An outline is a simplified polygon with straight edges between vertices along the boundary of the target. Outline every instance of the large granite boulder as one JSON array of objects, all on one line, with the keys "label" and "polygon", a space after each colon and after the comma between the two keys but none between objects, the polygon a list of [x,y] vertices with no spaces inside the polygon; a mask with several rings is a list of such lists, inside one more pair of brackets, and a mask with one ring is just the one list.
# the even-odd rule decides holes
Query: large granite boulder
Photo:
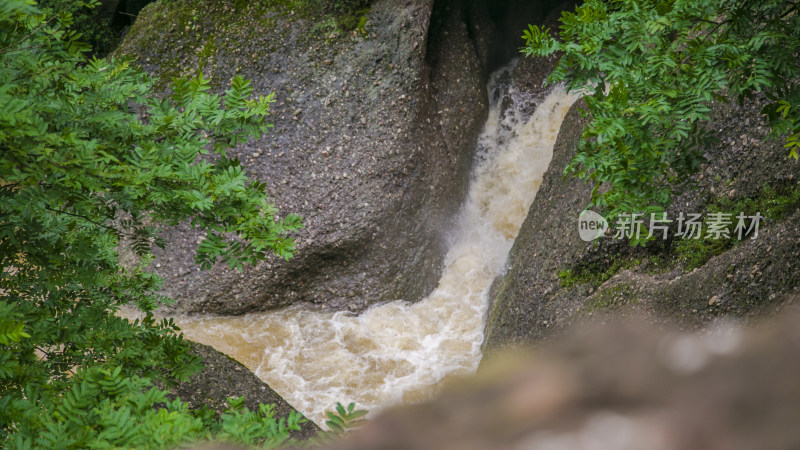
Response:
[{"label": "large granite boulder", "polygon": [[[393,299],[420,300],[434,288],[441,272],[445,248],[444,235],[465,194],[476,139],[487,114],[486,75],[511,55],[491,53],[497,46],[517,50],[522,23],[541,21],[551,6],[547,3],[440,0],[374,0],[362,26],[351,32],[341,32],[333,19],[317,11],[293,10],[284,3],[205,1],[155,2],[144,8],[117,53],[134,55],[145,69],[166,80],[175,75],[191,75],[200,68],[221,91],[232,76],[239,74],[251,80],[257,94],[276,93],[271,120],[275,127],[263,138],[233,150],[251,175],[264,181],[281,212],[303,215],[306,229],[296,234],[299,252],[288,262],[276,258],[240,273],[219,265],[209,272],[200,272],[191,259],[200,236],[184,225],[164,232],[169,248],[158,252],[155,270],[166,279],[165,293],[178,300],[172,308],[177,312],[235,314],[304,302],[327,308],[360,311],[373,304]],[[520,27],[512,33],[504,28],[510,23]]]}]

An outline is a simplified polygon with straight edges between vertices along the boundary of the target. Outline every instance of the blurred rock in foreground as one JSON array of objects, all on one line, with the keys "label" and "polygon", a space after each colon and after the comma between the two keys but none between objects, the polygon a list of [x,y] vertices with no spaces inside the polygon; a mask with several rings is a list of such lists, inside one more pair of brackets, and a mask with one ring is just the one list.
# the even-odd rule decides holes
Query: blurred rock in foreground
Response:
[{"label": "blurred rock in foreground", "polygon": [[663,332],[644,326],[643,320],[586,328],[556,345],[541,350],[497,358],[474,379],[452,387],[433,402],[388,410],[332,448],[353,450],[368,449],[538,449],[557,450],[778,449],[800,449],[800,329],[796,311],[753,330],[721,325],[714,330],[700,333]]}]

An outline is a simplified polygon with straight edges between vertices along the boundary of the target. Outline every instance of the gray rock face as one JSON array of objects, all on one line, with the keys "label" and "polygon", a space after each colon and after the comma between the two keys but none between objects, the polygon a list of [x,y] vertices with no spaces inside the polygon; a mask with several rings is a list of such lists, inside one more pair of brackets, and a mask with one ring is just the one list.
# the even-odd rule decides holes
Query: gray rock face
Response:
[{"label": "gray rock face", "polygon": [[[199,271],[191,262],[199,235],[184,226],[164,232],[170,247],[159,253],[157,271],[165,280],[165,294],[177,299],[174,310],[187,313],[237,314],[305,302],[332,309],[362,310],[374,303],[396,299],[419,300],[434,288],[440,274],[445,249],[442,237],[464,196],[476,138],[487,113],[486,75],[497,63],[491,53],[491,45],[506,36],[498,31],[508,18],[537,22],[547,6],[523,7],[525,2],[510,2],[503,8],[488,2],[451,0],[374,1],[363,32],[342,33],[313,13],[217,0],[197,3],[154,3],[144,9],[118,52],[137,56],[146,70],[166,76],[193,73],[199,65],[220,89],[236,73],[252,80],[257,93],[277,93],[272,115],[273,131],[260,140],[233,150],[250,174],[266,182],[270,196],[282,212],[303,215],[306,228],[297,234],[298,254],[289,261],[275,259],[238,273],[220,266],[207,273]],[[475,15],[488,10],[493,14]]]},{"label": "gray rock face", "polygon": [[[483,354],[492,356],[501,348],[545,340],[561,334],[570,323],[607,319],[636,313],[654,324],[676,321],[684,328],[701,328],[725,318],[749,322],[779,311],[796,297],[800,284],[800,235],[797,182],[800,172],[800,164],[788,158],[780,140],[765,140],[767,129],[759,114],[763,99],[756,99],[741,106],[736,104],[716,105],[710,128],[717,132],[720,141],[704,149],[707,162],[700,172],[676,187],[679,193],[668,210],[669,217],[676,218],[679,213],[708,213],[710,204],[734,216],[744,209],[755,207],[773,209],[782,201],[780,217],[762,222],[758,238],[735,242],[733,246],[716,250],[711,246],[697,246],[693,251],[709,253],[710,259],[698,267],[689,267],[688,255],[677,250],[676,241],[657,242],[644,249],[630,247],[625,240],[600,239],[595,246],[583,242],[578,235],[578,215],[590,200],[590,185],[564,176],[562,172],[574,154],[585,119],[578,114],[580,103],[573,107],[562,125],[551,165],[510,254],[507,274],[494,283]],[[670,237],[677,232],[673,222]]]},{"label": "gray rock face", "polygon": [[[232,397],[244,397],[246,407],[252,411],[257,411],[259,403],[274,405],[275,418],[286,418],[290,412],[297,411],[266,384],[258,378],[239,362],[205,345],[193,343],[191,353],[202,358],[205,366],[201,372],[193,375],[191,379],[170,389],[171,394],[181,398],[190,408],[211,407],[218,415],[228,409],[227,398]],[[301,426],[301,430],[290,432],[293,439],[304,440],[317,435],[321,430],[317,425],[310,421],[306,421]]]}]

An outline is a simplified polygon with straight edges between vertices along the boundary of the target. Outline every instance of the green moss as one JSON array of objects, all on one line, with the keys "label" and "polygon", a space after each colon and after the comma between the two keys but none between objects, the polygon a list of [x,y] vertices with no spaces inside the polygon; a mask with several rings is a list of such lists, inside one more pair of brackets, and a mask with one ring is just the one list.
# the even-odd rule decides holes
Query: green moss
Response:
[{"label": "green moss", "polygon": [[[270,33],[271,41],[280,41],[288,31],[285,27],[278,26],[279,21],[284,22],[302,18],[291,9],[293,3],[280,1],[230,2],[226,0],[188,0],[184,1],[161,1],[150,4],[142,10],[122,46],[114,53],[118,56],[124,54],[136,54],[140,63],[156,65],[158,77],[156,85],[157,89],[164,89],[175,76],[194,76],[201,70],[215,87],[223,85],[229,80],[221,78],[220,67],[216,62],[217,55],[223,53],[243,63],[257,61],[261,54],[270,51],[266,45],[243,46],[241,42],[249,42],[254,38],[264,37],[254,30]],[[230,67],[229,63],[223,67]]]},{"label": "green moss", "polygon": [[681,263],[687,272],[705,264],[709,259],[726,251],[741,242],[734,231],[737,223],[736,216],[740,213],[750,216],[760,213],[765,219],[760,225],[760,229],[769,223],[779,221],[800,206],[800,186],[777,188],[766,185],[760,190],[757,195],[749,198],[737,199],[719,198],[707,207],[707,213],[722,213],[731,214],[732,222],[727,228],[729,236],[718,239],[709,239],[704,237],[699,239],[675,239],[673,247],[677,262]]},{"label": "green moss", "polygon": [[[215,89],[225,86],[231,76],[240,72],[247,77],[272,68],[263,65],[269,54],[288,41],[298,39],[290,34],[299,28],[309,30],[304,39],[295,43],[299,46],[317,47],[321,40],[325,46],[331,41],[349,35],[343,31],[350,28],[365,35],[369,0],[168,0],[159,0],[143,9],[116,55],[128,54],[136,56],[141,64],[152,67],[157,76],[156,89],[163,92],[174,77],[196,76],[201,71]],[[303,26],[289,28],[288,22],[303,21]]]},{"label": "green moss", "polygon": [[589,284],[595,287],[600,285],[612,277],[619,271],[637,266],[641,263],[641,259],[619,258],[612,260],[610,266],[604,267],[597,264],[576,267],[559,270],[558,274],[562,287],[572,287],[577,284]]},{"label": "green moss", "polygon": [[368,10],[365,10],[362,15],[357,25],[356,26],[356,30],[363,34],[366,34],[366,30],[367,14]]},{"label": "green moss", "polygon": [[346,31],[351,31],[355,30],[362,33],[366,33],[365,25],[366,25],[367,16],[369,9],[367,8],[347,12],[341,15],[336,15],[337,22],[340,28]]},{"label": "green moss", "polygon": [[317,21],[313,27],[309,31],[306,37],[309,41],[323,38],[326,43],[330,43],[333,39],[340,37],[343,34],[336,21],[336,18],[332,15],[328,15]]},{"label": "green moss", "polygon": [[584,305],[585,310],[591,312],[596,311],[601,309],[605,309],[638,303],[640,301],[633,296],[633,290],[631,286],[625,284],[621,284],[602,291],[589,302]]},{"label": "green moss", "polygon": [[[736,200],[724,198],[717,201],[713,206],[717,211],[730,212],[743,212],[751,214],[759,212],[765,217],[768,222],[779,221],[795,210],[800,206],[800,186],[795,185],[791,186],[777,187],[765,185],[755,197]],[[716,210],[711,209],[712,213]]]},{"label": "green moss", "polygon": [[204,44],[202,50],[197,54],[199,66],[197,70],[203,71],[209,63],[212,58],[216,56],[217,48],[216,42],[212,37]]},{"label": "green moss", "polygon": [[581,281],[573,269],[563,269],[558,271],[558,274],[560,281],[562,287],[571,287],[575,285],[580,283]]},{"label": "green moss", "polygon": [[677,261],[681,263],[686,271],[690,271],[694,269],[702,266],[712,257],[720,254],[732,247],[734,244],[734,239],[718,239],[714,240],[700,239],[680,239],[676,241],[674,249],[676,255]]}]

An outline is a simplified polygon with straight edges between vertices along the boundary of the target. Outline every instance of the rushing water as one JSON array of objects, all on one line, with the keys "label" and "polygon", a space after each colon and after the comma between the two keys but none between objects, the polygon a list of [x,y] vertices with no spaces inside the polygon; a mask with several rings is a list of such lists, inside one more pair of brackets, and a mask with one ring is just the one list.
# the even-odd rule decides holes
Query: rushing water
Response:
[{"label": "rushing water", "polygon": [[189,339],[210,345],[242,362],[307,417],[319,423],[337,401],[350,402],[374,412],[389,405],[428,399],[447,376],[472,374],[479,363],[489,288],[494,278],[501,273],[508,253],[551,159],[553,145],[563,118],[575,97],[557,88],[542,98],[528,98],[511,90],[517,104],[536,102],[538,106],[529,118],[514,110],[501,114],[500,105],[506,87],[501,86],[502,71],[494,75],[489,85],[491,105],[488,119],[480,139],[475,168],[468,196],[460,214],[438,287],[425,300],[412,304],[400,301],[375,306],[360,314],[311,311],[300,306],[237,317],[177,317],[176,321]]}]

